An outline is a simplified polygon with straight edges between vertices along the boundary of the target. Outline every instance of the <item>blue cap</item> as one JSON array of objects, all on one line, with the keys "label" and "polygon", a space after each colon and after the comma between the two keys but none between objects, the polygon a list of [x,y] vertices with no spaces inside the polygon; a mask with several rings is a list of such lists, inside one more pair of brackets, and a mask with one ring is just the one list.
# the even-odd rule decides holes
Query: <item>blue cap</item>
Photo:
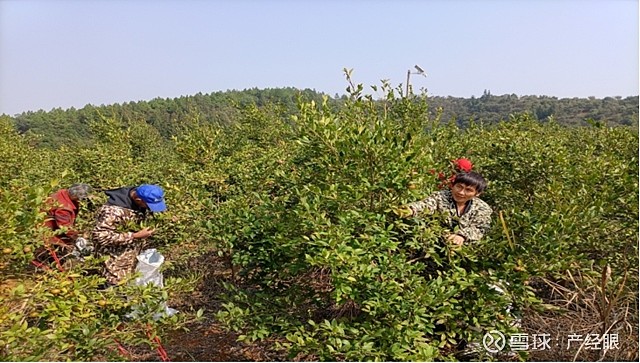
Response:
[{"label": "blue cap", "polygon": [[167,208],[164,199],[164,192],[162,188],[156,185],[143,184],[136,188],[136,193],[147,205],[151,212],[164,212]]}]

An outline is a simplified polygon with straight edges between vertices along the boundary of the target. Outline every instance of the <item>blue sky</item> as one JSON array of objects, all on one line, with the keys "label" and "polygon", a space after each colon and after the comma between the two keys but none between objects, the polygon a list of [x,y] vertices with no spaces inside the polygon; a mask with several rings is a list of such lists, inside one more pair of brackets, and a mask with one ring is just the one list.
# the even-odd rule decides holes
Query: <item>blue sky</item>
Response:
[{"label": "blue sky", "polygon": [[286,87],[309,88],[332,95],[345,93],[344,68],[353,69],[353,79],[368,88],[386,78],[395,86],[406,82],[407,71],[417,64],[426,70],[428,77],[411,75],[413,89],[425,88],[430,95],[463,97],[480,96],[487,89],[493,94],[544,95],[560,97],[638,96],[639,75],[638,0],[441,0],[437,1],[381,0],[299,0],[157,0],[87,0],[0,0],[0,113],[12,115],[29,110],[76,107],[173,97],[233,89]]}]

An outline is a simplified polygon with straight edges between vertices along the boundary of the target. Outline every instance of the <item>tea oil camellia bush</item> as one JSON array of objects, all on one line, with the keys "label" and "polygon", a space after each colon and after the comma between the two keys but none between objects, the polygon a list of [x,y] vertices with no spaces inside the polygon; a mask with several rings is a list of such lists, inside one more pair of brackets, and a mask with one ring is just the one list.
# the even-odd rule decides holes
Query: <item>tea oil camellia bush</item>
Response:
[{"label": "tea oil camellia bush", "polygon": [[[544,356],[527,351],[508,359],[539,360],[637,360],[638,180],[638,131],[625,127],[564,127],[552,121],[541,123],[528,114],[510,115],[497,125],[472,124],[463,129],[431,112],[427,95],[406,94],[384,82],[373,90],[381,99],[366,95],[346,71],[349,97],[342,106],[299,98],[297,111],[292,114],[279,104],[239,106],[234,119],[217,124],[196,113],[172,128],[175,134],[165,139],[148,120],[122,120],[104,113],[90,126],[95,138],[92,147],[36,149],[33,140],[15,132],[8,117],[0,121],[0,197],[1,237],[0,276],[0,358],[6,360],[137,360],[153,357],[156,335],[163,339],[182,327],[195,327],[200,316],[237,334],[239,344],[270,345],[282,360],[375,361],[457,360],[464,345],[481,342],[485,332],[544,334],[553,326],[558,332],[617,333],[621,342],[620,350],[547,352]],[[103,290],[98,258],[39,272],[26,267],[48,232],[41,230],[43,202],[52,191],[76,182],[87,182],[96,188],[98,197],[82,205],[76,227],[85,234],[92,228],[95,210],[107,199],[102,190],[156,182],[166,190],[167,211],[129,229],[152,227],[157,231],[148,243],[166,256],[165,289],[127,286]],[[468,157],[490,183],[482,197],[494,210],[490,232],[479,242],[454,248],[443,241],[447,231],[438,215],[403,218],[398,208],[438,191],[437,171],[450,175],[450,159]],[[203,277],[216,269],[216,294],[205,312],[191,299],[211,287]],[[179,304],[180,313],[168,319],[153,320],[154,311],[164,302]],[[148,306],[136,320],[126,315],[143,304]],[[213,255],[224,263],[202,265]],[[479,352],[478,359],[505,359]],[[119,347],[147,355],[124,354]]]},{"label": "tea oil camellia bush", "polygon": [[473,151],[485,174],[491,181],[491,193],[487,199],[493,204],[501,207],[513,237],[529,262],[530,271],[536,273],[562,273],[576,264],[594,263],[604,266],[608,264],[621,271],[638,266],[637,230],[638,208],[638,172],[638,135],[625,128],[564,128],[554,123],[541,124],[522,114],[489,129],[482,129],[476,125],[465,131],[464,139],[467,148]]},{"label": "tea oil camellia bush", "polygon": [[[283,140],[289,153],[268,177],[258,172],[248,179],[263,180],[275,174],[277,193],[256,190],[246,205],[236,204],[220,221],[233,221],[234,230],[224,235],[242,279],[228,285],[231,293],[218,318],[240,332],[243,342],[282,337],[278,344],[289,352],[288,359],[335,360],[418,360],[455,359],[461,342],[479,342],[486,331],[497,330],[506,333],[524,332],[514,323],[551,305],[540,304],[548,291],[538,281],[555,281],[569,287],[570,270],[598,276],[608,264],[621,273],[637,270],[637,136],[631,129],[567,128],[552,123],[540,124],[528,115],[515,115],[495,126],[476,124],[465,130],[426,117],[428,105],[422,97],[397,98],[393,89],[382,86],[387,98],[381,103],[362,95],[358,86],[343,109],[335,111],[325,105],[301,102],[299,114],[293,116],[294,142]],[[449,160],[462,156],[470,157],[491,183],[484,197],[495,209],[493,228],[481,242],[455,250],[441,242],[444,232],[437,218],[403,220],[393,213],[394,207],[422,198],[436,190],[437,181],[429,169],[444,170]],[[630,329],[600,321],[594,310],[593,332],[615,331],[629,341],[637,337],[637,319],[624,315]],[[634,277],[625,288],[627,302],[633,299]],[[624,141],[609,149],[604,146],[611,138]],[[270,127],[285,127],[275,118]],[[623,298],[615,309],[624,309]]]},{"label": "tea oil camellia bush", "polygon": [[[382,108],[373,100],[356,92],[342,111],[334,112],[324,105],[300,103],[300,114],[294,117],[296,136],[288,148],[292,151],[281,172],[275,171],[277,185],[292,185],[278,195],[258,194],[256,204],[233,212],[243,228],[234,235],[234,260],[245,279],[232,288],[229,300],[218,317],[232,326],[247,328],[247,333],[240,338],[249,341],[277,334],[286,338],[280,345],[289,350],[291,359],[347,360],[431,360],[449,356],[460,342],[477,339],[478,332],[494,329],[508,331],[512,317],[504,311],[513,300],[526,304],[532,293],[523,287],[514,298],[504,296],[489,288],[490,284],[513,279],[496,260],[492,269],[476,270],[474,266],[479,264],[474,246],[453,249],[443,243],[444,231],[437,220],[402,219],[393,213],[394,207],[425,197],[436,189],[437,180],[426,171],[435,166],[431,150],[447,134],[455,134],[450,128],[426,117],[427,105],[424,101],[394,97],[394,90],[388,90],[388,103]],[[449,143],[461,142],[450,138]]]}]

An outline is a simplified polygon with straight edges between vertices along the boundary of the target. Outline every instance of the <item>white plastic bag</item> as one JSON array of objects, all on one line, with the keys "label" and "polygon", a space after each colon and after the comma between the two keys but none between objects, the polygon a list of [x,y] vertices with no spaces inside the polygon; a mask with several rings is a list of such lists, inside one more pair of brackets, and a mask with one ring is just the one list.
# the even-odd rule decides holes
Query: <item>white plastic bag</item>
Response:
[{"label": "white plastic bag", "polygon": [[80,261],[84,261],[84,257],[92,254],[94,247],[89,241],[82,237],[78,237],[75,241],[74,248],[71,254]]},{"label": "white plastic bag", "polygon": [[[164,287],[162,273],[160,272],[160,268],[164,261],[164,256],[155,249],[148,249],[141,252],[137,257],[138,262],[136,268],[136,272],[138,272],[142,275],[134,280],[134,285],[144,286],[151,284],[161,287]],[[164,316],[171,316],[178,312],[177,310],[170,308],[163,301],[162,306],[163,312],[156,313],[153,318],[157,320]],[[128,314],[132,317],[137,317],[137,308],[132,313]]]},{"label": "white plastic bag", "polygon": [[164,287],[163,282],[163,276],[159,269],[164,261],[164,256],[155,249],[148,249],[141,252],[137,257],[138,262],[135,271],[141,273],[141,277],[136,278],[134,284],[141,286],[149,285],[150,283],[160,287]]}]

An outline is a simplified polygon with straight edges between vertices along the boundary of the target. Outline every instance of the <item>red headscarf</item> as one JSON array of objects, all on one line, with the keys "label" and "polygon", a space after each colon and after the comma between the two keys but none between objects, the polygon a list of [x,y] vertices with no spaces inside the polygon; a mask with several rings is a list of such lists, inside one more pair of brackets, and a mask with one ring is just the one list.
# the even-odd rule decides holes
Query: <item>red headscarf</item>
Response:
[{"label": "red headscarf", "polygon": [[465,172],[469,172],[472,170],[473,166],[472,162],[469,160],[465,158],[460,158],[458,159],[453,161],[454,167],[459,170]]},{"label": "red headscarf", "polygon": [[[438,186],[439,189],[443,189],[452,185],[458,172],[470,172],[473,167],[473,163],[469,160],[465,158],[461,158],[451,161],[454,168],[453,173],[447,178],[444,172],[438,172],[437,176],[440,182]],[[436,172],[433,168],[431,171],[430,169],[431,174],[436,174]]]}]

